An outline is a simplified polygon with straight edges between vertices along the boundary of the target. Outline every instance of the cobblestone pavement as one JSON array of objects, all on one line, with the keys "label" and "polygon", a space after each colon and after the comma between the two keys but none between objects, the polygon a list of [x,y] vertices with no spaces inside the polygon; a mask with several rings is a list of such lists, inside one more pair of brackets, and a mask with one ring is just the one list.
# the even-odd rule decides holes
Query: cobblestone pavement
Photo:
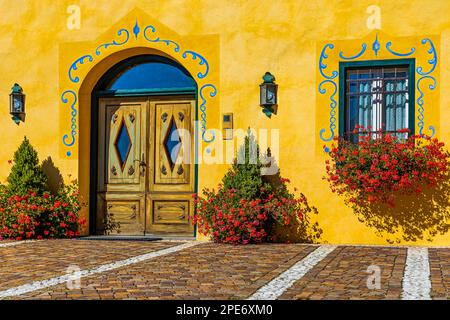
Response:
[{"label": "cobblestone pavement", "polygon": [[[259,290],[263,290],[269,282],[285,281],[286,274],[294,277],[278,299],[401,299],[408,249],[400,247],[338,246],[315,264],[311,265],[307,272],[295,278],[294,266],[316,251],[319,246],[294,244],[273,244],[236,246],[201,243],[159,256],[159,252],[178,247],[182,242],[157,241],[153,242],[54,240],[30,242],[14,246],[0,247],[0,298],[11,299],[246,299]],[[429,248],[428,252],[429,276],[417,280],[432,284],[428,296],[434,299],[450,299],[450,248]],[[87,271],[125,260],[129,261],[127,265],[118,264],[106,271],[82,276],[79,289],[68,289],[64,283],[33,289],[32,282],[66,275],[68,265],[76,265],[82,270]],[[9,296],[8,292],[20,286],[27,287],[28,292],[17,296]],[[153,252],[155,256],[145,257],[138,261],[132,258]],[[378,271],[380,276],[379,283],[374,277]]]},{"label": "cobblestone pavement", "polygon": [[431,282],[432,285],[431,296],[434,299],[450,299],[450,249],[429,249],[429,254]]},{"label": "cobblestone pavement", "polygon": [[86,241],[70,240],[49,240],[25,243],[20,245],[0,248],[0,290],[2,290],[34,281],[38,281],[64,274],[69,266],[76,265],[83,269],[135,256],[144,253],[162,249],[177,244],[170,242],[153,242],[149,243],[135,242],[101,241],[90,242]]},{"label": "cobblestone pavement", "polygon": [[[319,263],[306,275],[285,292],[280,298],[283,299],[353,299],[399,299],[401,294],[403,271],[405,265],[406,253],[406,249],[400,248],[365,247],[339,247]],[[368,274],[368,267],[370,272],[379,268],[381,279],[379,289],[375,284],[369,289],[367,285]]]}]

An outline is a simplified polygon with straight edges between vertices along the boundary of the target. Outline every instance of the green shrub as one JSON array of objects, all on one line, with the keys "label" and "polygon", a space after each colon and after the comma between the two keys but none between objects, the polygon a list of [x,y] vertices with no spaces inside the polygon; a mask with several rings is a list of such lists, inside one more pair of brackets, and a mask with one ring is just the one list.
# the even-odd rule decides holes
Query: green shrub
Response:
[{"label": "green shrub", "polygon": [[14,154],[13,163],[10,174],[7,179],[8,185],[8,189],[13,193],[23,195],[27,194],[27,192],[31,190],[36,193],[43,194],[47,189],[46,185],[47,179],[40,165],[37,152],[31,145],[28,139],[25,137],[22,143]]},{"label": "green shrub", "polygon": [[279,173],[270,176],[261,174],[265,166],[260,159],[260,151],[253,135],[248,132],[244,143],[239,149],[237,158],[222,180],[217,190],[203,189],[203,197],[195,195],[194,200],[197,209],[197,213],[193,222],[197,224],[199,233],[211,236],[214,242],[238,244],[258,243],[267,241],[290,242],[314,242],[320,237],[321,231],[316,222],[311,227],[309,215],[317,213],[317,209],[309,205],[304,195],[297,196],[289,191],[286,184],[290,181],[281,177]]},{"label": "green shrub", "polygon": [[265,194],[270,193],[272,188],[270,184],[266,182],[261,174],[261,170],[263,166],[259,157],[260,153],[259,147],[256,142],[254,137],[249,131],[245,138],[244,144],[239,148],[238,155],[235,159],[232,166],[225,175],[222,180],[223,188],[225,190],[235,189],[239,197],[249,200],[259,198]]}]

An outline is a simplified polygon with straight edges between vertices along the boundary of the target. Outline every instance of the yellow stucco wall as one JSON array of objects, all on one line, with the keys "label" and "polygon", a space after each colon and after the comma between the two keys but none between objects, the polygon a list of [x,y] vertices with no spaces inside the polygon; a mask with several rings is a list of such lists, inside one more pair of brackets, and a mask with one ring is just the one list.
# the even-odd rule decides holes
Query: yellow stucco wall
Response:
[{"label": "yellow stucco wall", "polygon": [[[220,128],[220,113],[234,112],[234,128],[280,129],[280,151],[279,162],[282,175],[290,178],[293,186],[297,186],[319,210],[318,220],[323,231],[322,242],[347,243],[385,244],[387,239],[359,221],[352,211],[344,205],[343,200],[330,192],[328,185],[321,179],[324,173],[323,142],[318,131],[329,126],[329,98],[318,93],[318,85],[323,80],[317,67],[322,47],[329,42],[335,45],[335,53],[329,54],[327,74],[340,62],[337,53],[342,51],[348,56],[356,54],[364,41],[368,44],[367,54],[358,60],[398,58],[388,54],[385,47],[386,41],[393,41],[392,48],[399,52],[407,52],[414,45],[416,64],[425,66],[430,56],[421,41],[424,37],[432,39],[438,55],[438,62],[435,74],[438,84],[436,90],[425,95],[425,128],[432,124],[436,129],[436,135],[450,146],[450,64],[450,2],[445,0],[423,1],[334,1],[289,0],[268,2],[239,0],[229,1],[190,0],[132,1],[103,0],[79,1],[22,0],[12,2],[1,0],[2,18],[0,25],[0,102],[0,135],[2,142],[0,157],[0,180],[4,181],[9,171],[8,161],[25,134],[38,150],[41,160],[51,157],[66,179],[69,174],[80,179],[82,193],[87,197],[89,190],[89,91],[101,75],[112,65],[121,59],[140,52],[156,52],[179,61],[193,76],[205,70],[198,60],[182,57],[183,50],[192,50],[207,58],[210,69],[207,78],[194,77],[199,86],[212,83],[219,93],[211,98],[207,89],[207,127]],[[259,104],[259,84],[265,71],[275,74],[279,89],[279,106],[277,114],[269,119],[261,111]],[[11,86],[16,82],[20,83],[27,96],[26,121],[17,126],[10,120],[8,98]],[[78,94],[75,143],[66,147],[62,142],[63,134],[70,134],[72,100],[62,104],[61,94],[69,89]],[[217,185],[227,165],[204,165],[199,166],[199,188]],[[183,49],[175,53],[173,46],[147,41],[141,35],[147,24],[155,27],[156,33],[148,32],[149,37],[174,40]],[[381,30],[368,30],[367,21],[370,15],[366,10],[373,4],[381,9]],[[78,5],[81,10],[80,29],[70,30],[67,26],[69,5]],[[87,59],[71,72],[80,78],[79,82],[70,81],[68,71],[74,60],[88,54],[92,55],[92,62]],[[94,54],[99,45],[113,42],[120,43],[126,38],[117,31],[126,27],[130,32],[128,41],[122,45],[102,47],[99,55]],[[450,245],[450,233],[433,237],[432,245]],[[370,47],[377,33],[381,44],[380,56],[374,57]],[[137,20],[141,29],[137,39],[131,31]],[[414,244],[431,244],[424,240]]]}]

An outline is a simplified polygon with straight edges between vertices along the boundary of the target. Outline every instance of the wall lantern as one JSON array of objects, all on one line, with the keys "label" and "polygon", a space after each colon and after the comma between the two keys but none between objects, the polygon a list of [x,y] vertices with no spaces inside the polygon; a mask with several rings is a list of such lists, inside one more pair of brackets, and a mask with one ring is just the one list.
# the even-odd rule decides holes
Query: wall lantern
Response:
[{"label": "wall lantern", "polygon": [[266,72],[263,78],[264,82],[260,86],[260,105],[263,109],[263,113],[269,118],[274,113],[276,113],[274,108],[276,107],[277,103],[277,89],[278,85],[274,83],[275,78],[270,72]]},{"label": "wall lantern", "polygon": [[10,113],[12,116],[12,120],[17,124],[18,124],[25,119],[25,95],[23,94],[23,90],[21,86],[19,84],[15,83],[10,94]]}]

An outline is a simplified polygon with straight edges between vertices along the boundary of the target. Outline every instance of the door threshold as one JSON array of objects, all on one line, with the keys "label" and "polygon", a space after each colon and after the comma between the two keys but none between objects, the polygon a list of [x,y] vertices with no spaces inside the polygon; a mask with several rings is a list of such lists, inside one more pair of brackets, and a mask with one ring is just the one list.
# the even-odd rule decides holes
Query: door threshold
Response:
[{"label": "door threshold", "polygon": [[141,235],[143,236],[135,235],[94,235],[82,237],[77,238],[77,240],[94,240],[115,241],[193,241],[197,239],[192,236],[181,236],[159,235],[154,235],[148,234],[150,235]]}]

